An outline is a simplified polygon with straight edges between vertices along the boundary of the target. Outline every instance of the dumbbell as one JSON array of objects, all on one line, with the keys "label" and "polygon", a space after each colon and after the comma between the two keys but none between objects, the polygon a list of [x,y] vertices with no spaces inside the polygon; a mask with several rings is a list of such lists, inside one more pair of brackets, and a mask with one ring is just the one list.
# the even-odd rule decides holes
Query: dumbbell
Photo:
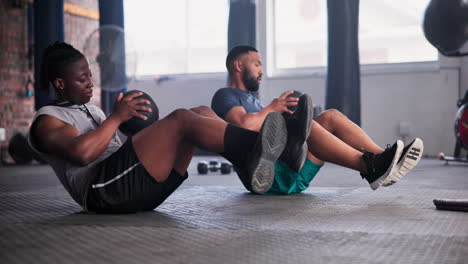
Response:
[{"label": "dumbbell", "polygon": [[227,162],[221,162],[221,163],[215,160],[210,160],[212,161],[203,161],[199,162],[197,166],[197,170],[199,174],[206,174],[209,172],[207,171],[215,172],[219,170],[220,170],[222,174],[230,174],[232,170],[232,164],[231,164]]}]

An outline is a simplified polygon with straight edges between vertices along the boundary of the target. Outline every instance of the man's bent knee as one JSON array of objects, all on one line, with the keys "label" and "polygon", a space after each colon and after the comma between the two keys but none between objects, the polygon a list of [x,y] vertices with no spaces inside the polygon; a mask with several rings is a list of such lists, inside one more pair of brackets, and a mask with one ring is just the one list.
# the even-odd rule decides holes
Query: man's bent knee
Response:
[{"label": "man's bent knee", "polygon": [[198,114],[199,114],[211,113],[213,111],[207,106],[202,105],[200,106],[189,109],[192,111]]},{"label": "man's bent knee", "polygon": [[169,119],[182,120],[188,116],[191,112],[190,110],[181,108],[179,109],[177,109],[170,113],[167,117]]},{"label": "man's bent knee", "polygon": [[215,118],[219,118],[216,114],[210,107],[206,106],[200,106],[190,109],[192,111],[202,116],[206,117]]},{"label": "man's bent knee", "polygon": [[324,121],[328,121],[336,117],[343,116],[343,115],[339,110],[335,109],[329,109],[325,111],[318,115],[316,119],[317,119]]},{"label": "man's bent knee", "polygon": [[338,110],[336,109],[330,109],[323,112],[314,119],[322,126],[326,129],[328,130],[332,128],[335,120],[339,120],[337,118],[345,116]]},{"label": "man's bent knee", "polygon": [[322,115],[329,118],[332,117],[339,115],[343,115],[342,114],[339,110],[335,109],[329,109],[325,111],[320,114],[319,116],[323,116]]}]

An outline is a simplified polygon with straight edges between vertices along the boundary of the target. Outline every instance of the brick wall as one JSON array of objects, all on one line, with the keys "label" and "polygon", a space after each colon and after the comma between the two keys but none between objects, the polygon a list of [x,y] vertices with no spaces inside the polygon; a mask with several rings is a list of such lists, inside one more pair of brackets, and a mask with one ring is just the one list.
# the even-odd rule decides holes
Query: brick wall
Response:
[{"label": "brick wall", "polygon": [[0,142],[0,154],[3,160],[7,157],[7,148],[9,140],[15,133],[20,132],[25,133],[28,129],[31,120],[34,114],[34,98],[26,95],[28,89],[26,89],[28,78],[33,75],[33,71],[30,67],[30,60],[28,56],[27,15],[27,10],[26,5],[13,5],[11,1],[1,0],[0,9],[0,111],[0,127],[5,128],[7,140]]},{"label": "brick wall", "polygon": [[[80,15],[78,15],[66,12],[64,15],[65,31],[65,41],[72,45],[77,49],[84,53],[83,47],[86,40],[89,35],[99,27],[99,21],[95,19]],[[65,0],[64,2],[72,5],[86,9],[88,11],[98,11],[98,0]],[[95,105],[100,106],[100,90],[96,82],[95,88],[93,92],[94,96],[92,98],[90,103]],[[100,76],[96,69],[92,69],[93,73],[93,79],[95,80]]]},{"label": "brick wall", "polygon": [[[0,157],[1,163],[12,161],[8,154],[7,148],[10,139],[15,133],[20,132],[25,133],[27,132],[35,112],[34,107],[34,96],[27,96],[28,77],[32,79],[34,62],[28,57],[27,14],[27,5],[21,0],[14,1],[4,0],[0,0],[0,128],[5,128],[6,132],[6,140],[0,143]],[[70,43],[80,50],[82,50],[84,38],[99,26],[99,22],[97,19],[75,14],[65,13],[64,17],[65,25],[65,41]],[[65,0],[64,2],[94,11],[98,11],[98,0]],[[96,87],[92,103],[100,106],[100,89]],[[32,84],[28,87],[33,92]]]}]

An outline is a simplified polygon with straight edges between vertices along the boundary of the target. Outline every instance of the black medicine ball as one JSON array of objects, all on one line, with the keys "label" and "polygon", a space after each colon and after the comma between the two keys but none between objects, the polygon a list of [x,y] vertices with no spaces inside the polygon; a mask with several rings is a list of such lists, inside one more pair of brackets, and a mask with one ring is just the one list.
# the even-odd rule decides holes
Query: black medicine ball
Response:
[{"label": "black medicine ball", "polygon": [[[294,91],[292,94],[288,95],[288,97],[297,97],[297,98],[303,95],[303,93],[295,90]],[[297,106],[288,106],[288,109],[292,111],[296,111],[297,110]]]},{"label": "black medicine ball", "polygon": [[139,111],[137,112],[147,117],[147,120],[144,120],[138,117],[134,117],[123,123],[119,126],[119,130],[126,135],[129,136],[133,135],[155,122],[159,120],[159,110],[156,104],[152,98],[146,93],[138,90],[133,90],[124,94],[124,98],[127,95],[138,92],[142,92],[143,94],[133,99],[142,98],[147,99],[151,103],[150,105],[144,104],[138,104],[140,105],[150,107],[153,112]]}]

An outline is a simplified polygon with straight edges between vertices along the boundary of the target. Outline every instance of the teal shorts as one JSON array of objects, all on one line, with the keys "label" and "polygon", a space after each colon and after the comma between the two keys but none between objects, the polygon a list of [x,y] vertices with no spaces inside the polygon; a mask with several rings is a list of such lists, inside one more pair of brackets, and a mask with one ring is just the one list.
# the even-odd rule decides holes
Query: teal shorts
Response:
[{"label": "teal shorts", "polygon": [[274,180],[272,186],[269,191],[263,194],[286,194],[299,193],[303,191],[308,188],[310,183],[322,166],[314,163],[307,158],[302,169],[299,173],[294,172],[288,168],[285,164],[279,161],[275,165],[275,175]]}]

